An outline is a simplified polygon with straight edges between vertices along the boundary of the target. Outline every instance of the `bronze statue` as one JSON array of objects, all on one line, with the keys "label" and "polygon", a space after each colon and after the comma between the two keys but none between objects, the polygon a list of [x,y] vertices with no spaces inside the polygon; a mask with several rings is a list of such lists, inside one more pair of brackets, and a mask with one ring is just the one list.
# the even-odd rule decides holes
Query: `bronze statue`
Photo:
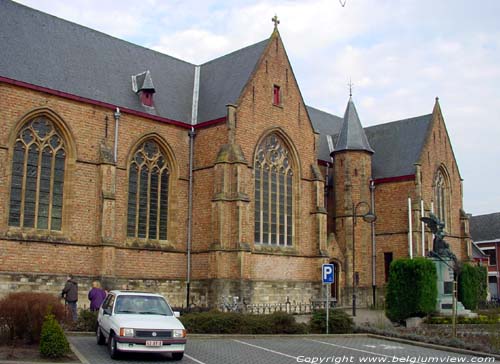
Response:
[{"label": "bronze statue", "polygon": [[454,262],[458,261],[455,255],[451,250],[449,244],[445,242],[444,238],[445,234],[443,230],[445,225],[445,224],[438,219],[438,217],[431,213],[430,213],[429,217],[422,217],[420,221],[424,222],[434,235],[433,246],[433,251],[429,252],[429,256],[434,256],[451,258]]}]

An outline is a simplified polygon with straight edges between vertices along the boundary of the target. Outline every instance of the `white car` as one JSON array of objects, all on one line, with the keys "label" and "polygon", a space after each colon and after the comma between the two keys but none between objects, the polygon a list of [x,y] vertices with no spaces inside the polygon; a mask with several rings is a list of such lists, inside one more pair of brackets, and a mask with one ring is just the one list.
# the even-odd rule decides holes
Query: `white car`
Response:
[{"label": "white car", "polygon": [[178,319],[179,313],[173,311],[163,296],[158,294],[130,291],[110,291],[98,312],[97,341],[99,345],[108,344],[109,354],[114,360],[120,352],[171,353],[174,360],[181,360],[184,354],[186,339],[186,330]]}]

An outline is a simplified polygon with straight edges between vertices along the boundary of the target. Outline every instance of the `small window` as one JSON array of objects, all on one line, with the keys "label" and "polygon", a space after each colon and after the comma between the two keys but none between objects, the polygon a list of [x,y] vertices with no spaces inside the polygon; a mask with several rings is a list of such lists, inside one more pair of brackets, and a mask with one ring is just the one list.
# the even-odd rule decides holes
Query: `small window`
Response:
[{"label": "small window", "polygon": [[281,105],[281,95],[280,86],[274,85],[273,90],[273,104],[276,105]]},{"label": "small window", "polygon": [[385,252],[384,255],[384,262],[385,278],[385,282],[388,282],[389,279],[390,265],[393,260],[393,253],[391,252]]},{"label": "small window", "polygon": [[497,261],[496,260],[496,250],[494,249],[486,249],[482,251],[489,256],[489,265],[492,266],[496,266]]},{"label": "small window", "polygon": [[142,91],[140,96],[141,102],[144,106],[154,107],[153,100],[153,93],[149,91]]}]

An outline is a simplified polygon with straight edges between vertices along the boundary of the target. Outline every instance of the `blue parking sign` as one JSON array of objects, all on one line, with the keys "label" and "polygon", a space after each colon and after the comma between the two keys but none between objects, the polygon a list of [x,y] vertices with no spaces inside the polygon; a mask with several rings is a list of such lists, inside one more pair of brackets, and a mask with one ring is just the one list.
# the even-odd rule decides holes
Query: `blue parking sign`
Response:
[{"label": "blue parking sign", "polygon": [[334,265],[332,264],[323,264],[322,267],[322,282],[325,284],[329,284],[334,283]]}]

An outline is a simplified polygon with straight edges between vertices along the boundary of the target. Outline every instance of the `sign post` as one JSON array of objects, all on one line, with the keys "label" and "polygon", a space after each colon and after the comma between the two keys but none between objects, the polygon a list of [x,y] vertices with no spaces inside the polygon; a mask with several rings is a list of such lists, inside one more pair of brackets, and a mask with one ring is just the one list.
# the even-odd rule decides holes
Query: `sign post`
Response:
[{"label": "sign post", "polygon": [[333,282],[334,284],[334,265],[332,264],[323,264],[322,267],[322,281],[326,286],[326,334],[329,334],[329,312],[330,304],[329,306],[330,286]]}]

